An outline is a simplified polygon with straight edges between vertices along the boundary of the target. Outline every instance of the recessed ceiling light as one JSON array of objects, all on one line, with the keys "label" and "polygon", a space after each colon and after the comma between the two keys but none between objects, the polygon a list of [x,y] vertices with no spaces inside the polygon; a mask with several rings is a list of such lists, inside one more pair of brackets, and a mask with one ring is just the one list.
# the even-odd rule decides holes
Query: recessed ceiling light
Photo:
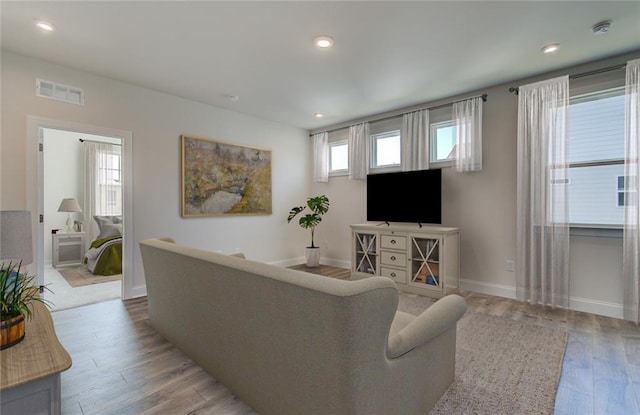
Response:
[{"label": "recessed ceiling light", "polygon": [[553,43],[543,47],[541,50],[543,53],[548,54],[554,53],[559,49],[560,45],[557,43]]},{"label": "recessed ceiling light", "polygon": [[592,30],[595,35],[601,35],[607,33],[610,29],[611,25],[611,21],[603,21],[596,24],[592,27]]},{"label": "recessed ceiling light", "polygon": [[315,113],[314,116],[316,118],[323,118],[324,116],[324,114],[320,113]]},{"label": "recessed ceiling light", "polygon": [[334,39],[329,36],[316,36],[318,37],[314,38],[314,43],[317,47],[325,49],[326,48],[330,48],[334,43]]},{"label": "recessed ceiling light", "polygon": [[55,26],[51,23],[43,20],[36,20],[35,23],[36,26],[43,31],[47,32],[51,32],[55,30]]}]

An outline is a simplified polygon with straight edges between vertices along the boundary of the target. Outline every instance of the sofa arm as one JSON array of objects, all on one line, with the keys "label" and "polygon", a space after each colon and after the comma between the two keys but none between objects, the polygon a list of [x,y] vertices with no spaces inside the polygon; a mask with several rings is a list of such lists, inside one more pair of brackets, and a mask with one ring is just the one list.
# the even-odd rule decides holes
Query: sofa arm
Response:
[{"label": "sofa arm", "polygon": [[409,324],[389,339],[388,346],[388,357],[392,359],[401,356],[436,337],[455,325],[466,311],[467,307],[465,300],[458,295],[452,294],[439,300],[418,316]]}]

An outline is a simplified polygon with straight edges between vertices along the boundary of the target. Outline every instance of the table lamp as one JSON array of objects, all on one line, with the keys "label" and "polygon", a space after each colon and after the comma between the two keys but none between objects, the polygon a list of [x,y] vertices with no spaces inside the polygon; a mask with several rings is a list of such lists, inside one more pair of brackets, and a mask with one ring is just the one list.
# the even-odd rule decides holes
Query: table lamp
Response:
[{"label": "table lamp", "polygon": [[68,218],[66,223],[67,227],[66,231],[69,232],[73,231],[73,226],[74,222],[72,218],[72,212],[83,212],[76,198],[64,198],[61,203],[58,209],[58,212],[68,212]]}]

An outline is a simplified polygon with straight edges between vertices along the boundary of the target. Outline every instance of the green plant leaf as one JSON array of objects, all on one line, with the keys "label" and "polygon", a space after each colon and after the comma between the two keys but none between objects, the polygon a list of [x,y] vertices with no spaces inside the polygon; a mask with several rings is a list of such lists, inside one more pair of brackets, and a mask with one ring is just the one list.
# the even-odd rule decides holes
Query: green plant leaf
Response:
[{"label": "green plant leaf", "polygon": [[[21,314],[27,319],[31,319],[33,315],[31,308],[32,302],[42,302],[45,306],[50,307],[51,303],[40,296],[40,292],[35,275],[31,276],[25,273],[20,273],[22,262],[15,264],[9,263],[8,265],[0,264],[0,320],[6,320]],[[46,286],[44,289],[51,292]]]},{"label": "green plant leaf", "polygon": [[308,207],[313,213],[308,213],[300,218],[298,222],[302,228],[311,230],[311,247],[315,247],[314,240],[314,234],[315,228],[322,220],[322,216],[328,212],[329,208],[329,200],[326,195],[321,195],[319,196],[311,197],[307,199],[306,206],[298,206],[291,209],[287,219],[288,224],[294,218]]}]

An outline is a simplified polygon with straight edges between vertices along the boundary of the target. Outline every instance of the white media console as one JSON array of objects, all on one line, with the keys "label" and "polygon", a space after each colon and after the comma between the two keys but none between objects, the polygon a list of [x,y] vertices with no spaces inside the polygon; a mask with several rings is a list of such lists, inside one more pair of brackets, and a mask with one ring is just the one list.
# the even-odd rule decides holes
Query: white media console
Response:
[{"label": "white media console", "polygon": [[394,280],[400,290],[439,298],[457,290],[459,286],[459,228],[411,224],[364,223],[351,225],[352,235],[352,278],[359,279],[374,276],[384,276]]}]

